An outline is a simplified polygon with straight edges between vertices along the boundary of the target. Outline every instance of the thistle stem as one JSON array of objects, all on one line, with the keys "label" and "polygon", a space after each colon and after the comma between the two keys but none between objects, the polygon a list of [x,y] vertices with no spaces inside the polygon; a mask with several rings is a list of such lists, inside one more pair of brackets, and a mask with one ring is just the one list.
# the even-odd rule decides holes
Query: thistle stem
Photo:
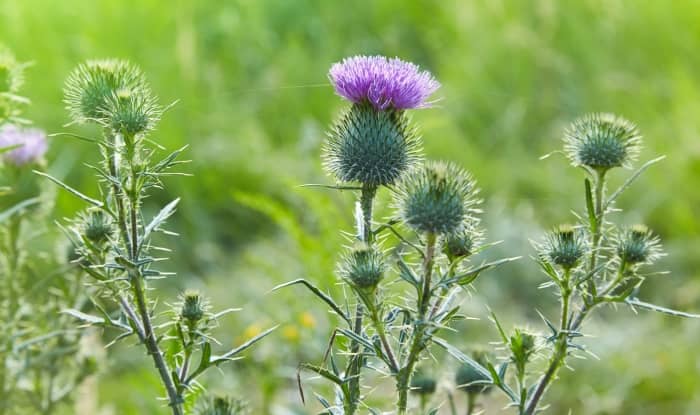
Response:
[{"label": "thistle stem", "polygon": [[567,355],[570,324],[569,318],[570,296],[571,298],[570,276],[571,272],[567,268],[560,287],[561,293],[561,309],[560,326],[558,336],[556,340],[554,352],[550,360],[547,370],[538,383],[535,390],[526,407],[522,415],[533,415],[535,412],[547,388],[554,378],[555,375],[563,363]]},{"label": "thistle stem", "polygon": [[472,415],[473,411],[475,407],[475,403],[476,397],[474,393],[468,393],[467,396],[467,402],[466,415]]},{"label": "thistle stem", "polygon": [[[606,170],[601,170],[597,172],[595,183],[595,194],[594,201],[595,205],[594,212],[594,227],[593,229],[590,265],[590,272],[592,272],[596,269],[598,252],[602,235],[602,229],[604,225],[604,219],[605,211],[603,208],[603,203],[605,184],[605,178]],[[593,275],[588,282],[589,293],[594,297],[597,295],[597,290]]]},{"label": "thistle stem", "polygon": [[[360,398],[360,373],[362,365],[362,358],[360,355],[360,344],[356,341],[352,339],[350,348],[351,354],[345,376],[352,377],[348,383],[349,396],[345,396],[344,408],[347,415],[352,415],[356,411],[358,402]],[[377,186],[363,185],[361,190],[360,199],[360,208],[362,215],[361,221],[357,222],[358,232],[358,238],[370,245],[373,239],[372,222],[372,218],[373,202],[377,192]],[[353,331],[356,335],[360,336],[362,332],[364,310],[360,300],[356,307]]]},{"label": "thistle stem", "polygon": [[420,354],[424,349],[424,339],[425,329],[427,325],[425,320],[431,297],[431,279],[434,266],[435,247],[437,239],[436,234],[428,233],[426,240],[426,245],[424,258],[422,266],[423,276],[422,290],[418,299],[418,317],[414,322],[414,328],[410,350],[405,365],[399,371],[397,375],[398,403],[397,403],[398,415],[406,414],[410,381]]}]

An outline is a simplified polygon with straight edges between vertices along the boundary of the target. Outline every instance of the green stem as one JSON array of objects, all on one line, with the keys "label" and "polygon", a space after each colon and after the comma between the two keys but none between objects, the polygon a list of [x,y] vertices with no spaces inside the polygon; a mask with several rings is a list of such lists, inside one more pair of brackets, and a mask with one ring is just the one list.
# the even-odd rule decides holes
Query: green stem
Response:
[{"label": "green stem", "polygon": [[[597,263],[598,252],[602,235],[602,229],[604,226],[604,219],[605,211],[603,208],[606,170],[601,170],[597,172],[595,184],[595,194],[594,201],[595,205],[594,212],[594,225],[592,239],[590,266],[590,272],[596,269]],[[597,294],[597,290],[594,278],[592,276],[588,282],[589,293],[595,298]]]},{"label": "green stem", "polygon": [[528,402],[523,415],[533,415],[537,410],[540,401],[544,395],[547,388],[554,378],[558,370],[564,362],[568,351],[568,343],[570,326],[569,313],[571,291],[570,282],[570,270],[567,269],[560,287],[561,291],[561,313],[559,333],[555,343],[554,352],[551,358],[546,372],[541,378]]},{"label": "green stem", "polygon": [[393,351],[387,337],[385,328],[383,322],[379,317],[377,308],[376,306],[371,309],[371,317],[373,325],[379,337],[387,357],[389,364],[391,372],[395,374],[399,370],[398,363],[396,359]]},{"label": "green stem", "polygon": [[[350,357],[346,371],[346,376],[352,378],[348,382],[348,394],[345,395],[344,407],[346,415],[354,415],[361,395],[360,386],[360,374],[362,366],[362,357],[360,353],[360,344],[356,341],[352,339],[350,347]],[[360,205],[362,216],[362,221],[357,224],[358,230],[358,236],[364,243],[371,244],[373,240],[372,223],[372,218],[373,202],[377,192],[377,186],[363,185],[360,196]],[[356,308],[353,330],[358,336],[362,334],[362,330],[364,310],[359,298]]]},{"label": "green stem", "polygon": [[418,299],[418,317],[414,323],[414,327],[411,346],[405,365],[400,369],[397,375],[398,403],[397,404],[398,414],[401,415],[405,414],[407,409],[408,393],[410,386],[410,381],[421,353],[424,349],[424,337],[425,329],[427,325],[425,321],[429,304],[431,299],[431,279],[434,266],[435,247],[437,239],[436,234],[430,233],[426,237],[426,248],[422,266],[423,274],[422,290]]},{"label": "green stem", "polygon": [[475,408],[476,394],[472,393],[468,393],[467,396],[467,404],[466,415],[472,415],[474,408]]}]

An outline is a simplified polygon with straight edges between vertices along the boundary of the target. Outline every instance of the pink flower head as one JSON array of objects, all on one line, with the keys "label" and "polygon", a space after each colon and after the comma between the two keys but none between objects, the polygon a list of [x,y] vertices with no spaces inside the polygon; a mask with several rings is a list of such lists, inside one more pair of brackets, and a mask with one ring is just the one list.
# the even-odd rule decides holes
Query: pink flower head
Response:
[{"label": "pink flower head", "polygon": [[11,150],[0,154],[3,159],[15,165],[20,166],[41,160],[48,148],[45,131],[33,128],[26,129],[10,124],[0,127],[0,149],[13,146],[19,146]]},{"label": "pink flower head", "polygon": [[394,58],[389,59],[382,56],[354,56],[335,64],[330,68],[329,77],[337,94],[354,103],[361,103],[367,101],[377,110],[384,110],[391,108],[399,110],[428,107],[432,103],[426,100],[440,87],[440,83],[427,71],[421,71],[417,65]]}]

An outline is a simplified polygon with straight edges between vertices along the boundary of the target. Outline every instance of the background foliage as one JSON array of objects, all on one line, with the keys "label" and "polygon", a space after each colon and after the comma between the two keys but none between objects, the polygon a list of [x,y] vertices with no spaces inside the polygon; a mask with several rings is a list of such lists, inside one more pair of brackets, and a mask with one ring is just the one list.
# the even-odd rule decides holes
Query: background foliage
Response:
[{"label": "background foliage", "polygon": [[[350,230],[352,195],[297,188],[297,184],[330,182],[321,169],[319,156],[325,128],[345,104],[334,95],[325,75],[331,63],[354,53],[396,55],[430,69],[442,83],[440,107],[415,113],[429,157],[456,161],[475,173],[486,201],[484,226],[490,239],[507,241],[487,254],[491,257],[533,254],[528,238],[539,238],[541,229],[572,219],[568,208],[581,205],[581,176],[560,155],[541,162],[539,156],[561,147],[562,127],[581,112],[611,111],[637,122],[646,139],[641,161],[665,153],[669,158],[649,171],[620,201],[623,223],[646,222],[663,237],[668,254],[662,265],[673,273],[650,282],[641,294],[651,301],[682,309],[700,310],[700,189],[695,185],[700,173],[700,59],[697,50],[700,33],[700,1],[644,2],[630,0],[524,1],[357,1],[352,2],[261,0],[250,1],[66,0],[0,1],[0,39],[22,59],[35,61],[23,93],[34,101],[25,116],[50,132],[61,131],[68,118],[61,102],[61,85],[71,69],[84,59],[117,56],[139,63],[164,103],[181,100],[164,118],[154,139],[172,151],[189,142],[192,178],[168,181],[168,194],[157,195],[160,206],[178,195],[183,200],[169,227],[181,233],[174,258],[180,276],[162,283],[163,287],[205,287],[216,307],[239,306],[245,309],[226,320],[220,332],[251,336],[274,323],[283,326],[244,360],[211,377],[215,389],[245,396],[256,413],[310,413],[299,404],[294,381],[297,361],[320,359],[330,324],[324,309],[293,290],[267,294],[278,283],[305,276],[328,290],[340,290],[332,271],[342,239],[338,229]],[[552,413],[621,414],[694,414],[700,404],[700,358],[695,347],[700,341],[698,323],[622,309],[601,314],[586,330],[597,337],[590,342],[601,361],[580,362],[551,390]],[[508,324],[528,320],[539,327],[535,309],[548,310],[556,301],[536,288],[544,279],[527,258],[491,273],[475,284],[478,292],[464,301],[468,314],[481,320],[465,322],[455,341],[465,346],[497,339],[487,317],[486,301]],[[147,369],[148,359],[121,346],[113,351],[117,359],[99,375],[98,401],[105,413],[155,413],[157,405],[146,391],[159,385]],[[65,138],[54,138],[48,158],[50,173],[85,191],[93,179],[79,163],[98,160],[92,146]],[[81,206],[67,194],[59,194],[54,217],[71,216]],[[450,358],[439,356],[433,371],[446,380],[452,379]],[[499,409],[502,401],[489,402],[489,414]],[[619,174],[613,176],[613,186],[624,178]]]}]

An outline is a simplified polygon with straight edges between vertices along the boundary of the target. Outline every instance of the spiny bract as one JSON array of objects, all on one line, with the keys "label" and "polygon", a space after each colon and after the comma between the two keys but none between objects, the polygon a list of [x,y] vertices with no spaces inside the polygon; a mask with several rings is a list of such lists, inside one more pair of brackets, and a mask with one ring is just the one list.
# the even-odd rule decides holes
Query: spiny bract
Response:
[{"label": "spiny bract", "polygon": [[622,262],[629,265],[634,265],[655,262],[661,255],[661,246],[659,238],[652,233],[645,225],[635,225],[630,228],[622,230],[617,236],[617,255]]},{"label": "spiny bract", "polygon": [[64,92],[64,101],[74,122],[80,123],[91,122],[105,123],[105,114],[109,114],[109,102],[117,91],[129,91],[145,95],[151,95],[144,76],[138,68],[126,61],[113,59],[105,60],[92,60],[80,65],[71,73],[66,82]]},{"label": "spiny bract", "polygon": [[566,270],[570,270],[576,266],[587,251],[587,244],[584,235],[582,231],[570,225],[559,225],[546,235],[544,243],[538,246],[540,258],[555,265],[559,266]]},{"label": "spiny bract", "polygon": [[471,217],[474,212],[472,207],[479,202],[474,197],[477,192],[474,181],[469,173],[451,163],[437,162],[429,162],[409,173],[399,185],[395,193],[395,204],[399,215],[407,225],[419,232],[430,233],[442,235],[451,234],[460,230]]},{"label": "spiny bract", "polygon": [[386,268],[383,255],[379,250],[364,243],[360,243],[353,247],[345,256],[340,263],[338,269],[338,273],[342,279],[360,289],[372,289],[376,287],[382,279]]},{"label": "spiny bract", "polygon": [[409,125],[409,120],[404,113],[393,111],[375,111],[370,105],[356,104],[347,112],[329,134],[323,153],[325,169],[341,182],[357,182],[373,187],[393,184],[410,168],[420,160],[420,139]]},{"label": "spiny bract", "polygon": [[573,166],[586,166],[597,171],[605,171],[614,167],[627,166],[636,159],[641,143],[641,136],[635,125],[629,121],[613,114],[603,113],[594,113],[582,117],[574,121],[565,132],[565,151]]}]

